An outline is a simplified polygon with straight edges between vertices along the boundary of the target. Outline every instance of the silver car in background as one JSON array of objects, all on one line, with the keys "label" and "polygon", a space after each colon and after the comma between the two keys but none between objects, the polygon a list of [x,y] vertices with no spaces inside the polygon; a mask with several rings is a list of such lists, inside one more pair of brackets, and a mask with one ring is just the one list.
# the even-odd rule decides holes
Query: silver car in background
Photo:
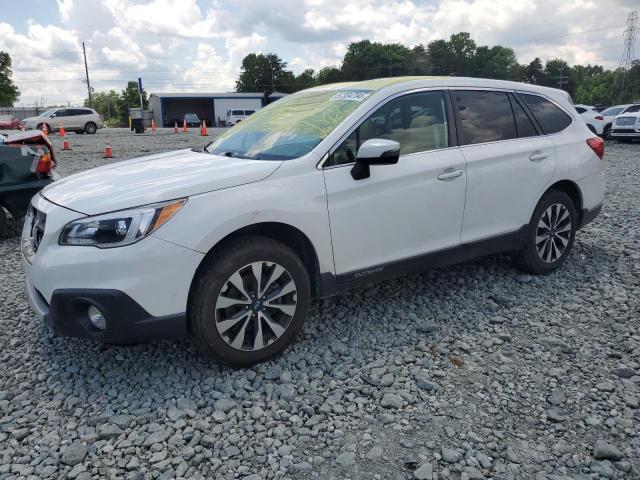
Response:
[{"label": "silver car in background", "polygon": [[72,131],[79,133],[95,134],[98,129],[104,127],[102,116],[92,109],[87,107],[66,107],[64,108],[53,108],[35,117],[26,118],[23,122],[27,129],[37,129],[42,130],[46,124],[48,132],[59,131],[62,125],[66,131]]}]

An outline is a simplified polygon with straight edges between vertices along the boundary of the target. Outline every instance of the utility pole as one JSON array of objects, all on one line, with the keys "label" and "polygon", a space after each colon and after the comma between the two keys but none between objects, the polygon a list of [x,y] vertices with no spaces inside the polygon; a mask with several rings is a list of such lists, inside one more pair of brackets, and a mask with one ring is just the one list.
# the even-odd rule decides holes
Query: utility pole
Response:
[{"label": "utility pole", "polygon": [[638,24],[638,15],[637,10],[630,13],[629,14],[626,21],[626,27],[623,34],[624,42],[624,51],[621,59],[620,66],[622,70],[622,78],[620,91],[618,99],[619,103],[622,103],[625,91],[625,85],[628,73],[632,66],[635,58],[635,44],[638,34],[639,29]]},{"label": "utility pole", "polygon": [[558,88],[562,90],[562,86],[564,82],[565,84],[565,79],[568,79],[568,77],[563,75],[564,69],[564,65],[562,65],[560,69],[560,71],[558,83]]},{"label": "utility pole", "polygon": [[82,44],[83,51],[85,70],[86,76],[86,80],[88,92],[88,98],[89,108],[92,108],[91,89],[89,79],[88,69],[86,55],[85,44],[83,41]]}]

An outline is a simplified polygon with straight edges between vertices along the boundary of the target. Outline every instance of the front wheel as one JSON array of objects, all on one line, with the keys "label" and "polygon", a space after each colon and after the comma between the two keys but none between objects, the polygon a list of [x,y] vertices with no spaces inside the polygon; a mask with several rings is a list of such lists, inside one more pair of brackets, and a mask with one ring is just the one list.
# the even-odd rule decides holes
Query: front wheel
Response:
[{"label": "front wheel", "polygon": [[308,274],[302,261],[290,248],[278,241],[258,236],[249,236],[221,249],[196,280],[189,304],[189,322],[194,339],[207,354],[217,360],[233,366],[247,366],[267,360],[285,349],[295,338],[303,326],[310,302],[310,283]]},{"label": "front wheel", "polygon": [[602,138],[606,140],[610,139],[611,127],[610,123],[609,125],[606,125],[603,130]]},{"label": "front wheel", "polygon": [[536,207],[527,230],[525,245],[516,257],[517,265],[521,269],[534,274],[548,274],[560,267],[570,252],[573,244],[577,227],[578,218],[575,206],[572,200],[564,191],[550,191],[543,196]]}]

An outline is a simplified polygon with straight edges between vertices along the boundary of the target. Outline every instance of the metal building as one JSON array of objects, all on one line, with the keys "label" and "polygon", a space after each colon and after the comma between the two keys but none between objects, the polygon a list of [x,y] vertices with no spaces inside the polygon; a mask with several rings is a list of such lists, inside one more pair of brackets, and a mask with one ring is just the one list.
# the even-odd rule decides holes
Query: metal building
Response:
[{"label": "metal building", "polygon": [[171,127],[176,121],[181,126],[185,113],[196,113],[201,120],[206,120],[208,126],[218,126],[227,123],[227,113],[232,110],[258,110],[267,104],[285,96],[286,94],[276,92],[266,97],[260,93],[151,93],[149,100],[149,107],[158,126]]}]

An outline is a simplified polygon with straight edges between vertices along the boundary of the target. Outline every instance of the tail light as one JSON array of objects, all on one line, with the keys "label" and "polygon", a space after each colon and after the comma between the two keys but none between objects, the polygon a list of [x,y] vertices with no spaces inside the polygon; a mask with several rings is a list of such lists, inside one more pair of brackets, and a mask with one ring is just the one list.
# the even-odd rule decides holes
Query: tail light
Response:
[{"label": "tail light", "polygon": [[36,173],[49,174],[54,167],[55,169],[55,163],[52,158],[49,152],[40,155],[36,168]]},{"label": "tail light", "polygon": [[597,115],[594,117],[596,120],[600,120],[600,121],[604,120],[604,117],[601,115]]},{"label": "tail light", "polygon": [[604,147],[604,142],[601,138],[597,137],[593,137],[586,140],[586,142],[596,155],[602,160],[604,153],[605,145]]}]

